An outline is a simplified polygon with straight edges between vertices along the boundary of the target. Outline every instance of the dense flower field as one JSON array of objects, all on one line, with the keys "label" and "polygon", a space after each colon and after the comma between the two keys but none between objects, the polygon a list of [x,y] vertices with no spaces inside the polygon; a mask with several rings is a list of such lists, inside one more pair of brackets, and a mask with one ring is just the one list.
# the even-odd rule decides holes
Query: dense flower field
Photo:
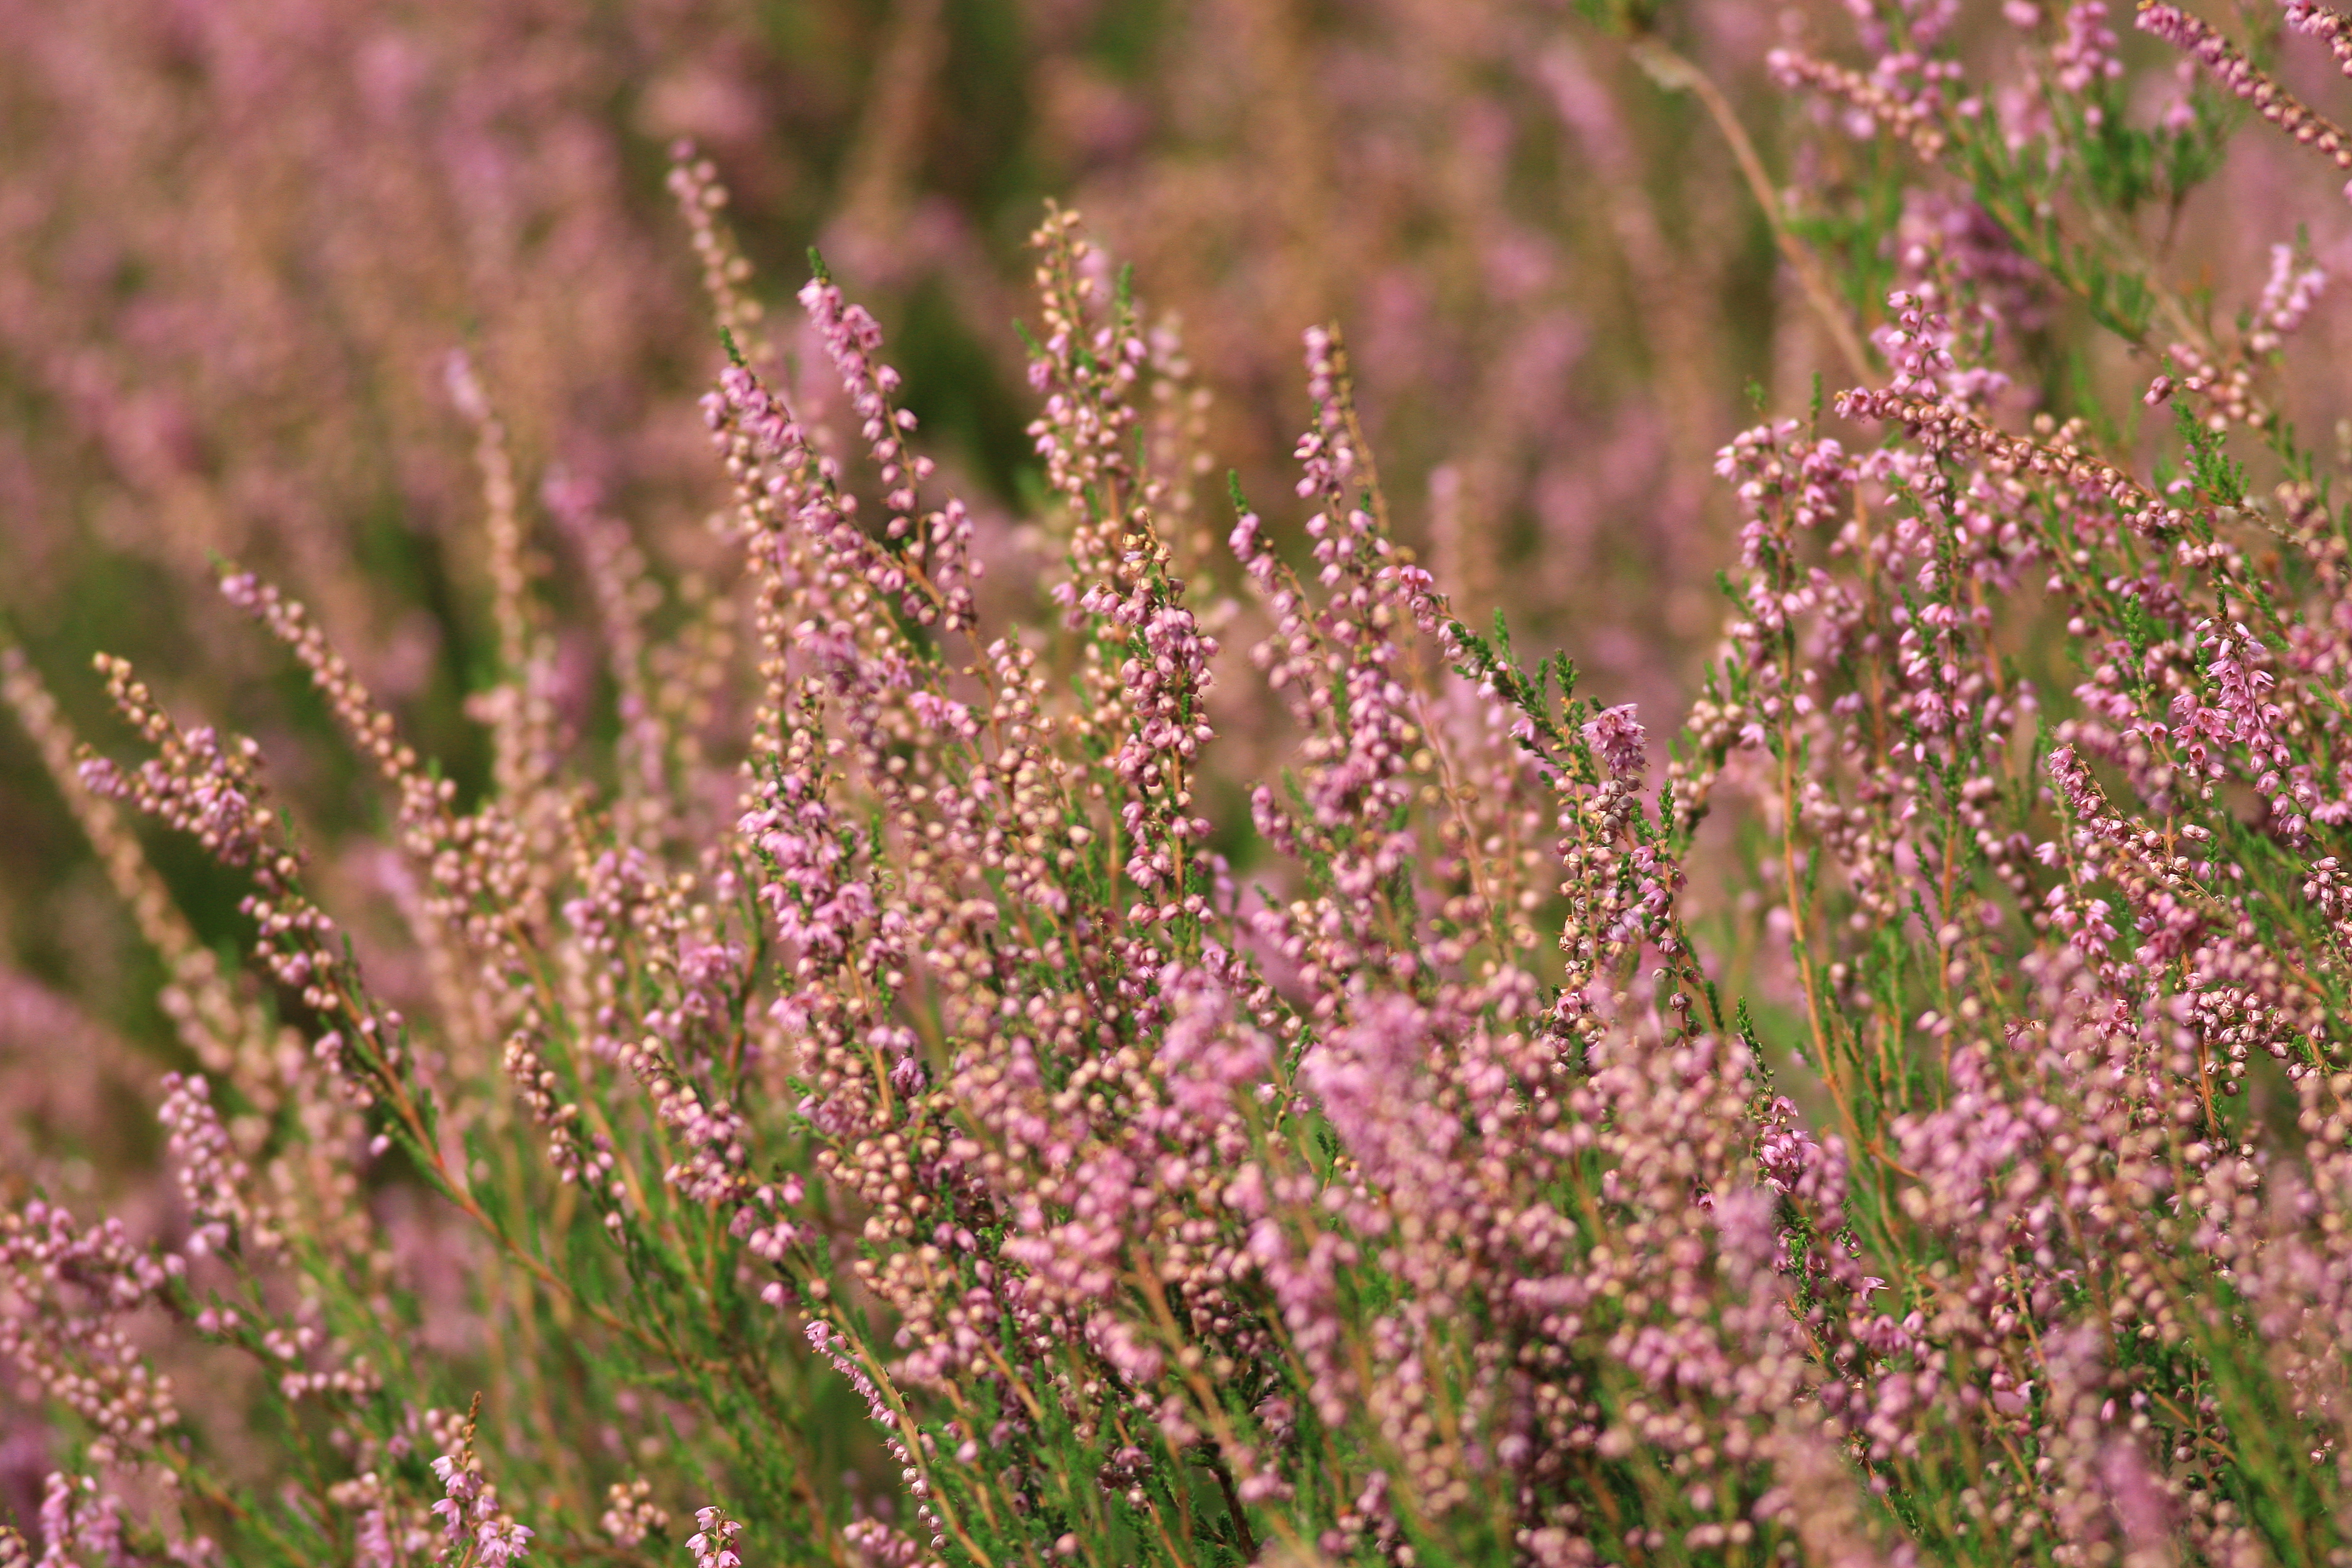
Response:
[{"label": "dense flower field", "polygon": [[[1372,5],[1344,27],[1276,6],[1204,7],[1202,26],[1040,3],[1012,47],[937,1],[752,14],[667,3],[588,22],[504,0],[448,26],[253,6],[102,5],[52,27],[28,6],[0,106],[55,165],[0,205],[26,263],[0,291],[13,618],[0,632],[14,881],[0,983],[0,1565],[671,1563],[992,1568],[1486,1563],[2352,1563],[2352,532],[2332,493],[2352,446],[2327,283],[2352,256],[2352,138],[2325,110],[2352,71],[2352,19],[2319,5],[2003,4]],[[950,199],[959,105],[975,145],[1026,135],[1104,226],[1034,195],[1016,306],[972,173]],[[940,84],[973,52],[1032,68],[1045,128],[1006,130]],[[869,67],[855,87],[761,94],[763,65],[815,44]],[[1224,147],[1182,96],[1239,62],[1262,90]],[[776,271],[818,163],[838,213],[790,285]],[[857,124],[807,167],[761,142],[800,113]]]}]

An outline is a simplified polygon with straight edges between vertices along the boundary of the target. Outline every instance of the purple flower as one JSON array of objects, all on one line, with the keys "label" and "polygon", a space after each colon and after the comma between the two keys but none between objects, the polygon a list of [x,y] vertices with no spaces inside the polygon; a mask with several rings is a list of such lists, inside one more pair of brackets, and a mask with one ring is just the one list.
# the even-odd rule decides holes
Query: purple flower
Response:
[{"label": "purple flower", "polygon": [[1580,728],[1585,742],[1600,753],[1611,774],[1621,779],[1638,780],[1646,769],[1646,734],[1636,716],[1636,705],[1628,702],[1607,709]]}]

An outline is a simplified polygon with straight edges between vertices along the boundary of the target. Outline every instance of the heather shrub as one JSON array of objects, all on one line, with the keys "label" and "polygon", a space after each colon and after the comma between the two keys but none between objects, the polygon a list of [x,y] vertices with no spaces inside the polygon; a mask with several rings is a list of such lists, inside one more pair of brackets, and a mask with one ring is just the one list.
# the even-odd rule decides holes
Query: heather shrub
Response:
[{"label": "heather shrub", "polygon": [[[1802,326],[1752,428],[1718,431],[1725,623],[1680,716],[1602,689],[1441,574],[1503,563],[1381,478],[1344,325],[1311,326],[1286,489],[1218,448],[1215,373],[1072,210],[1046,209],[1023,330],[1034,488],[1016,520],[935,453],[877,318],[820,257],[790,330],[765,310],[713,163],[681,144],[667,176],[724,365],[698,406],[727,498],[691,552],[653,548],[592,475],[527,470],[496,374],[452,352],[442,384],[472,437],[488,647],[463,713],[487,740],[479,767],[442,768],[340,645],[334,617],[245,562],[219,565],[217,589],[376,789],[370,829],[316,804],[332,763],[194,717],[158,671],[98,656],[121,727],[80,738],[23,647],[0,645],[8,706],[167,977],[146,1054],[17,975],[0,1003],[65,1060],[7,1068],[0,1345],[26,1397],[5,1436],[41,1470],[0,1562],[866,1563],[2315,1562],[2352,1553],[2345,1437],[2352,1066],[2346,1058],[2347,540],[2331,490],[2352,441],[2310,348],[2352,145],[2281,73],[2352,58],[2352,22],[2309,3],[2221,25],[2147,4],[2128,58],[2105,8],[1887,2],[1759,60],[1788,94],[1790,184],[1775,184],[1738,98],[1645,6],[1595,5],[1568,36],[1685,100],[1721,139]],[[2183,219],[2221,171],[2278,192],[2260,274],[2182,286]],[[1543,415],[1493,435],[1507,471]],[[1547,68],[1591,109],[1580,52]]]}]

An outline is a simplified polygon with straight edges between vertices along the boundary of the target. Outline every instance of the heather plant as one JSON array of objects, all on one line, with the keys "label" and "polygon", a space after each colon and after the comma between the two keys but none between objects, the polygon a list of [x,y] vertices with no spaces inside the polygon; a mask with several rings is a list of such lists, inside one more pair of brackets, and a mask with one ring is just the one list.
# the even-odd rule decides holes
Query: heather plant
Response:
[{"label": "heather plant", "polygon": [[[713,165],[680,146],[669,177],[725,358],[699,412],[730,499],[710,522],[734,585],[687,587],[578,475],[526,479],[493,376],[454,354],[444,382],[474,441],[493,656],[466,710],[488,738],[478,779],[436,766],[299,597],[234,562],[217,582],[380,786],[383,841],[352,901],[270,745],[181,715],[153,673],[101,654],[97,671],[133,740],[79,739],[24,651],[0,648],[7,701],[163,965],[170,1072],[102,1057],[70,1066],[148,1102],[160,1189],[126,1150],[70,1201],[48,1189],[37,1127],[0,1209],[0,1342],[55,1452],[0,1562],[865,1563],[2342,1562],[2352,1546],[2343,1426],[2352,1063],[2346,1060],[2347,543],[2326,452],[2296,434],[2326,397],[2288,359],[2328,279],[2315,247],[2352,144],[2281,79],[2276,24],[2140,7],[2167,99],[2139,99],[2105,6],[1853,4],[1854,37],[1790,38],[1768,67],[1819,125],[1783,190],[1717,79],[1636,5],[1591,6],[1634,63],[1717,121],[1837,384],[1724,442],[1715,467],[1738,514],[1723,635],[1683,721],[1582,689],[1573,663],[1457,611],[1382,484],[1342,328],[1308,328],[1293,490],[1276,506],[1221,468],[1183,336],[1069,210],[1047,209],[1024,332],[1039,496],[1016,537],[931,454],[878,322],[816,258],[790,332],[763,310]],[[2250,285],[2180,286],[2173,242],[2248,119],[2321,178]],[[182,909],[166,862],[190,847],[237,891],[239,964]],[[2297,0],[2285,43],[2343,61],[2352,21]]]},{"label": "heather plant", "polygon": [[[1071,200],[1183,324],[1220,456],[1260,490],[1285,484],[1301,322],[1344,319],[1407,532],[1464,595],[1549,638],[1574,617],[1583,656],[1662,701],[1715,628],[1710,571],[1730,509],[1704,469],[1772,334],[1770,268],[1727,153],[1652,91],[1611,40],[1519,0],[1382,0],[1341,16],[1244,4],[1139,8],[1088,0],[653,0],[615,10],[495,0],[454,14],[351,1],[224,0],[199,7],[99,0],[0,8],[0,109],[11,187],[0,221],[12,264],[0,300],[0,486],[13,517],[0,599],[45,668],[72,668],[91,643],[187,672],[184,698],[273,741],[315,738],[317,716],[277,685],[205,587],[215,554],[260,571],[331,621],[344,656],[461,779],[483,763],[459,705],[488,668],[489,627],[466,452],[437,367],[457,342],[492,383],[526,473],[560,464],[623,514],[667,581],[726,572],[700,521],[717,496],[697,441],[667,417],[707,377],[691,270],[667,225],[661,148],[690,133],[727,174],[744,245],[770,273],[817,238],[890,331],[940,460],[986,527],[1028,521],[1021,347],[1003,327],[1025,308],[1022,242],[1045,194]],[[76,917],[129,955],[91,878],[47,844],[66,824],[30,770],[6,772],[7,806],[51,834],[14,836],[0,916],[45,969],[100,968],[90,942],[54,941],[48,892],[73,877]],[[1745,106],[1770,92],[1750,6],[1710,2],[1673,28]],[[321,850],[367,822],[340,794],[318,812]],[[1638,498],[1656,524],[1639,535],[1600,524]],[[102,710],[60,686],[79,723]]]}]

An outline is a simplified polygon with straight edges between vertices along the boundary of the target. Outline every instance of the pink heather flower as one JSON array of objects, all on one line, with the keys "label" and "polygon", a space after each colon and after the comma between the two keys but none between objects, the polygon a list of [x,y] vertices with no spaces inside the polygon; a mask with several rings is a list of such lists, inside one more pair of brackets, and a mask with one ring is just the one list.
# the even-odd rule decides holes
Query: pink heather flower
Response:
[{"label": "pink heather flower", "polygon": [[354,1528],[357,1568],[394,1568],[398,1562],[390,1522],[385,1510],[380,1507],[367,1510],[362,1513]]},{"label": "pink heather flower", "polygon": [[165,1096],[158,1115],[166,1129],[180,1190],[194,1222],[186,1250],[194,1258],[222,1251],[235,1236],[263,1254],[277,1250],[282,1239],[269,1221],[268,1211],[251,1197],[252,1175],[247,1164],[237,1154],[211,1100],[209,1081],[200,1075],[166,1074],[162,1081]]},{"label": "pink heather flower", "polygon": [[528,1554],[527,1542],[534,1533],[530,1529],[510,1521],[485,1521],[478,1526],[476,1533],[477,1552],[474,1561],[478,1568],[506,1568],[507,1564],[520,1561]]},{"label": "pink heather flower", "polygon": [[[2122,61],[2116,57],[2116,37],[2107,24],[2108,0],[2079,0],[2065,12],[2063,38],[2052,49],[2059,85],[2069,93],[2082,94],[2099,84],[2118,79],[2123,74]],[[2085,108],[2085,120],[2095,127],[2103,121],[2103,110],[2095,103]]]},{"label": "pink heather flower", "polygon": [[186,1267],[184,1257],[135,1247],[121,1219],[111,1216],[84,1228],[62,1207],[36,1197],[18,1209],[0,1209],[0,1357],[70,1410],[94,1433],[88,1453],[101,1465],[135,1460],[160,1441],[180,1420],[171,1380],[155,1374],[123,1327],[123,1317],[163,1297]]},{"label": "pink heather flower", "polygon": [[2284,18],[2292,28],[2326,42],[2340,70],[2352,77],[2352,21],[2340,12],[2313,0],[2284,0]]},{"label": "pink heather flower", "polygon": [[1624,703],[1605,710],[1593,720],[1580,727],[1584,740],[1600,754],[1611,773],[1619,779],[1638,780],[1646,768],[1645,731],[1637,719],[1637,704]]},{"label": "pink heather flower", "polygon": [[2271,272],[2254,312],[2253,329],[2246,341],[2250,353],[2273,353],[2301,324],[2327,284],[2327,272],[2315,262],[2299,265],[2294,247],[2275,243],[2271,248]]},{"label": "pink heather flower", "polygon": [[41,1532],[47,1545],[40,1563],[62,1568],[132,1568],[134,1560],[125,1541],[120,1501],[110,1491],[102,1490],[94,1478],[52,1472],[47,1477],[39,1515]]},{"label": "pink heather flower", "polygon": [[462,350],[452,350],[444,361],[444,381],[454,405],[468,422],[478,425],[491,418],[490,405],[469,358]]},{"label": "pink heather flower", "polygon": [[506,1517],[495,1487],[486,1484],[473,1448],[473,1422],[470,1415],[459,1428],[459,1447],[435,1459],[430,1468],[445,1485],[445,1498],[432,1505],[430,1512],[443,1520],[444,1562],[456,1561],[470,1542],[469,1561],[482,1568],[502,1568],[525,1557],[533,1531]]},{"label": "pink heather flower", "polygon": [[698,1532],[688,1538],[687,1544],[696,1568],[741,1568],[741,1559],[732,1545],[743,1530],[741,1523],[726,1517],[724,1509],[708,1505],[696,1512]]},{"label": "pink heather flower", "polygon": [[2252,104],[2257,113],[2295,141],[2326,157],[2340,171],[2352,171],[2352,135],[2306,107],[2260,69],[2208,23],[2173,5],[2142,1],[2135,21],[2137,28],[2170,42],[2203,65],[2223,88]]},{"label": "pink heather flower", "polygon": [[2169,134],[2181,135],[2192,131],[2197,123],[2197,112],[2192,93],[2197,76],[2197,62],[2192,58],[2183,58],[2174,70],[2175,88],[2165,100],[2165,106],[2158,119],[2159,127]]},{"label": "pink heather flower", "polygon": [[632,1548],[644,1541],[648,1535],[667,1529],[670,1515],[651,1501],[651,1484],[641,1478],[628,1482],[614,1481],[607,1490],[608,1508],[600,1520],[600,1526],[617,1545]]}]

